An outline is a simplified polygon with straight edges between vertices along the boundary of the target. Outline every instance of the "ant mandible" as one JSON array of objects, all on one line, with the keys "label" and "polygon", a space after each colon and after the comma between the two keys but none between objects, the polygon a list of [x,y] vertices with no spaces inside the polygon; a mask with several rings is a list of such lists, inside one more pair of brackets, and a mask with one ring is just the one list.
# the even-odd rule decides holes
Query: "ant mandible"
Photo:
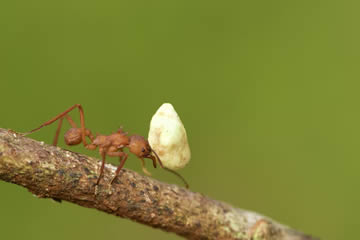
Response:
[{"label": "ant mandible", "polygon": [[[109,135],[97,135],[95,138],[89,129],[85,128],[84,111],[80,104],[76,104],[74,105],[38,127],[25,134],[29,134],[38,131],[38,130],[59,120],[58,126],[53,141],[53,145],[56,146],[57,144],[62,124],[64,117],[68,121],[72,128],[67,131],[64,136],[65,143],[70,146],[82,143],[84,147],[90,150],[96,150],[97,146],[99,148],[99,152],[102,158],[102,162],[99,176],[96,183],[98,185],[103,175],[106,155],[113,157],[119,157],[120,164],[116,170],[115,175],[110,184],[112,184],[118,175],[128,157],[128,153],[122,152],[126,146],[132,154],[136,155],[141,160],[143,172],[147,175],[151,175],[145,167],[144,157],[152,160],[154,168],[157,168],[157,163],[164,169],[178,176],[184,183],[187,189],[188,185],[184,178],[178,173],[168,168],[164,167],[158,155],[151,147],[148,142],[144,137],[137,135],[128,136],[127,132],[123,132],[121,128]],[[71,111],[76,108],[79,108],[81,128],[78,128],[76,124],[68,114]],[[90,140],[90,144],[87,143],[86,138],[87,136]]]}]

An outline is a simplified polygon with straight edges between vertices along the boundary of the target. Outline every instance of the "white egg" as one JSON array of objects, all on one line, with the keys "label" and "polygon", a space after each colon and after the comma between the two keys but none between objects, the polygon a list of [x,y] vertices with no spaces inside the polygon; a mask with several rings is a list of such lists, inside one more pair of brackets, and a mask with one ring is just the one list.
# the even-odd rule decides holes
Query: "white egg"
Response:
[{"label": "white egg", "polygon": [[173,106],[169,103],[164,103],[157,111],[152,118],[150,125],[150,128],[148,136],[148,140],[153,150],[157,153],[161,160],[164,166],[170,169],[175,170],[183,168],[190,161],[191,155],[190,148],[188,143],[186,131],[180,119]]}]

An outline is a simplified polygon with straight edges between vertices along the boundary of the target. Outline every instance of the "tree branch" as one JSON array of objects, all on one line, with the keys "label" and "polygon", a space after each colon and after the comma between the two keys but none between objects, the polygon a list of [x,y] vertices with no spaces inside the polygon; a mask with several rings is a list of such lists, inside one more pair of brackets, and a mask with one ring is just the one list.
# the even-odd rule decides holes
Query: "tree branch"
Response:
[{"label": "tree branch", "polygon": [[9,182],[21,185],[37,196],[43,198],[51,198],[68,201],[85,207],[92,208],[135,221],[183,236],[189,239],[227,239],[250,240],[311,240],[316,238],[298,232],[259,214],[235,208],[225,203],[213,200],[199,193],[195,193],[180,187],[160,182],[124,168],[115,182],[110,186],[110,181],[114,175],[115,167],[107,163],[105,168],[104,177],[97,188],[95,184],[98,176],[98,171],[100,164],[99,160],[83,155],[45,144],[22,136],[10,130],[0,129],[0,179]]}]

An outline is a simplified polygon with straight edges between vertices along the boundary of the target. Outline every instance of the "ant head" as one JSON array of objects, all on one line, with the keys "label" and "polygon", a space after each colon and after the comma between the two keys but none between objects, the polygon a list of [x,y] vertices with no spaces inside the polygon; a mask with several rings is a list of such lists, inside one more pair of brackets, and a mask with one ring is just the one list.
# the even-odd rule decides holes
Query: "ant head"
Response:
[{"label": "ant head", "polygon": [[134,135],[130,137],[129,151],[141,158],[150,158],[151,156],[152,150],[148,142],[144,137],[136,135]]}]

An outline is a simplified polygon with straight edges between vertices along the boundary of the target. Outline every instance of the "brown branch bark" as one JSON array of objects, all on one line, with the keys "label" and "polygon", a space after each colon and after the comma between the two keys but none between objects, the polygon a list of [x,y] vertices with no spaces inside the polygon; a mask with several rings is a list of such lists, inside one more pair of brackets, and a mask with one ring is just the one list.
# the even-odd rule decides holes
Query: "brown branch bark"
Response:
[{"label": "brown branch bark", "polygon": [[261,215],[256,213],[232,207],[228,204],[211,199],[199,193],[192,192],[181,187],[160,182],[124,168],[115,182],[110,186],[110,181],[114,175],[115,167],[109,164],[105,167],[104,177],[96,189],[95,185],[98,175],[98,171],[100,164],[99,160],[90,157],[51,146],[22,136],[10,130],[0,129],[0,179],[23,186],[38,197],[65,200],[89,208],[94,208],[118,216],[130,219],[166,231],[172,232],[190,239],[227,239],[250,240],[311,240],[316,238],[301,233]]}]

